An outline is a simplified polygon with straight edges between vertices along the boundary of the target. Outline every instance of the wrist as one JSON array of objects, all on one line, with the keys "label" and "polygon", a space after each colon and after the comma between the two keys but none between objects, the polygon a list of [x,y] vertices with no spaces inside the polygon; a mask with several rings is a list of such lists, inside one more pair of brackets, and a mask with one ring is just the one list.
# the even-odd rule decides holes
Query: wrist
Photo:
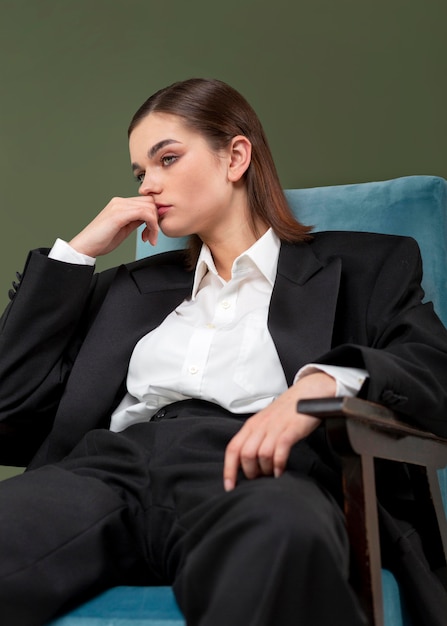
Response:
[{"label": "wrist", "polygon": [[325,372],[319,371],[315,371],[299,379],[294,385],[299,391],[300,399],[323,397],[335,397],[337,388],[336,379]]},{"label": "wrist", "polygon": [[49,258],[63,262],[76,264],[93,266],[97,262],[95,258],[78,251],[70,243],[58,238],[52,248],[49,254]]}]

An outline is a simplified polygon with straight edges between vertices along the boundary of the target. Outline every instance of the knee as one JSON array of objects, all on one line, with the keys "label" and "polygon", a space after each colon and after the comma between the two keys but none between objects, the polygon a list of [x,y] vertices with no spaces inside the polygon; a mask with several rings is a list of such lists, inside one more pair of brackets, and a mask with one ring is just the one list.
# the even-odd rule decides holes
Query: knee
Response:
[{"label": "knee", "polygon": [[270,541],[278,550],[282,546],[289,551],[291,555],[303,557],[305,553],[332,552],[335,558],[346,559],[348,544],[343,515],[335,501],[309,478],[284,475],[280,479],[269,478],[247,481],[236,488],[235,493],[240,489],[238,501],[232,513],[254,528],[258,528],[264,542]]}]

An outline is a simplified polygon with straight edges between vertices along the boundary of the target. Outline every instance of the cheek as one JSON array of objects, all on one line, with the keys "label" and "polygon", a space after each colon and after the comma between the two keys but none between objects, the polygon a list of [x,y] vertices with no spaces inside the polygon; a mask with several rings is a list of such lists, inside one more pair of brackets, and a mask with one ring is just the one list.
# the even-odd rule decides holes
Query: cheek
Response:
[{"label": "cheek", "polygon": [[217,181],[212,172],[204,171],[190,173],[182,177],[182,191],[187,195],[194,194],[199,201],[199,195],[203,193],[207,195],[212,192],[216,192]]},{"label": "cheek", "polygon": [[205,210],[210,204],[216,201],[220,202],[227,189],[227,183],[223,169],[213,161],[211,162],[203,159],[198,162],[190,163],[185,163],[185,167],[180,172],[180,167],[176,173],[176,186],[178,191],[183,199],[188,201],[188,204],[192,203],[191,208],[198,210],[200,206]]}]

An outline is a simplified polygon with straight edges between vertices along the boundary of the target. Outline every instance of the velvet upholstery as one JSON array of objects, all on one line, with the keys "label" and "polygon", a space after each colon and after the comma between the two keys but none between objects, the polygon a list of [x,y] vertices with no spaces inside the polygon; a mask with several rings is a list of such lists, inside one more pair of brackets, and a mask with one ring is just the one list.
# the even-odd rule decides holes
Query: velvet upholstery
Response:
[{"label": "velvet upholstery", "polygon": [[170,587],[117,587],[107,591],[77,608],[70,613],[51,622],[51,626],[184,626],[185,622],[176,603],[174,596]]},{"label": "velvet upholstery", "polygon": [[[423,283],[428,299],[434,301],[435,309],[447,326],[447,181],[439,177],[427,176],[410,176],[387,181],[286,191],[289,203],[298,219],[304,223],[314,225],[316,230],[356,230],[408,235],[414,237],[420,245],[424,262],[424,278]],[[169,587],[148,588],[120,587],[108,591],[63,617],[52,622],[51,626],[148,626],[179,626],[185,624]],[[385,626],[412,626],[405,610],[396,580],[390,571],[382,570],[385,613]],[[184,248],[186,239],[169,239],[160,234],[156,248],[144,243],[137,237],[137,258],[172,249]],[[445,508],[447,513],[447,469],[440,476]]]}]

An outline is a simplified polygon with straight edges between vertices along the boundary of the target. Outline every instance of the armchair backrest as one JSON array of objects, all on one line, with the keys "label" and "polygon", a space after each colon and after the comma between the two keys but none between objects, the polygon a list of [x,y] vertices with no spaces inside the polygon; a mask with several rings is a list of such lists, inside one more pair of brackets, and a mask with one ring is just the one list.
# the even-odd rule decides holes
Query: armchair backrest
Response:
[{"label": "armchair backrest", "polygon": [[[410,236],[417,240],[421,249],[424,266],[423,286],[426,293],[426,299],[432,301],[438,314],[447,326],[447,181],[442,178],[434,176],[409,176],[386,181],[303,189],[286,190],[287,199],[295,215],[302,223],[314,225],[315,230],[353,230],[405,235]],[[137,240],[137,259],[162,251],[184,248],[186,243],[185,238],[169,239],[161,233],[156,248]]]}]

